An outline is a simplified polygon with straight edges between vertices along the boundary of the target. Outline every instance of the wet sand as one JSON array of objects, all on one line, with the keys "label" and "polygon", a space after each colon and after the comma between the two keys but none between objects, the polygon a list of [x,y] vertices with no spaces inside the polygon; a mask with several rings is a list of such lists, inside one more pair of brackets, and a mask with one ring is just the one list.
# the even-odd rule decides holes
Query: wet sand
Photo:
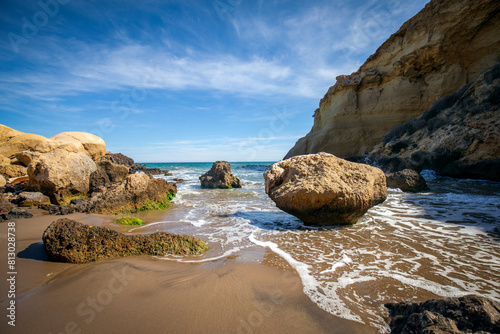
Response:
[{"label": "wet sand", "polygon": [[[44,215],[40,210],[35,210],[36,218],[16,220],[17,275],[16,286],[16,328],[7,325],[8,288],[6,280],[2,280],[0,302],[0,333],[164,333],[307,333],[375,333],[374,329],[358,323],[336,317],[322,310],[303,294],[299,276],[283,261],[283,266],[267,266],[263,260],[256,263],[241,261],[245,257],[229,258],[213,262],[198,264],[181,263],[162,260],[147,256],[109,259],[95,263],[79,265],[50,262],[43,249],[41,237],[46,227],[58,217]],[[0,223],[0,266],[7,273],[7,223]],[[66,217],[91,225],[100,225],[109,221],[109,217],[97,215],[73,214]],[[275,257],[270,251],[266,258]]]}]

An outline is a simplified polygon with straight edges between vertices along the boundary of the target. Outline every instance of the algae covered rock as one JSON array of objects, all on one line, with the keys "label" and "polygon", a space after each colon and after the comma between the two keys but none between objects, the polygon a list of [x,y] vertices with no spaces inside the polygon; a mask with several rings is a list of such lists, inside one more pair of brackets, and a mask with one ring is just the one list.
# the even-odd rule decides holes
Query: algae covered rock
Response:
[{"label": "algae covered rock", "polygon": [[242,188],[241,183],[239,179],[231,173],[231,168],[230,164],[226,161],[217,161],[213,163],[211,170],[201,176],[200,175],[201,187],[204,188],[218,188],[223,189],[238,188]]},{"label": "algae covered rock", "polygon": [[366,165],[347,161],[326,153],[322,153],[298,156],[272,164],[264,174],[266,192],[279,208],[297,217],[307,224],[314,225],[328,225],[353,224],[373,206],[384,202],[387,196],[387,191],[385,175],[380,169]]},{"label": "algae covered rock", "polygon": [[145,235],[125,235],[116,231],[101,227],[93,227],[68,219],[59,219],[47,227],[43,234],[44,249],[53,261],[75,263],[86,263],[110,257],[138,255],[143,254],[158,256],[163,256],[167,254],[176,254],[183,255],[204,253],[209,247],[200,239],[189,236],[182,236],[161,232]]},{"label": "algae covered rock", "polygon": [[162,179],[158,179],[143,173],[129,174],[122,182],[105,186],[97,187],[90,197],[88,204],[88,212],[101,213],[132,212],[141,211],[143,207],[147,210],[148,206],[154,207],[154,203],[162,203],[172,198],[177,191],[177,187],[173,184],[169,183]]}]

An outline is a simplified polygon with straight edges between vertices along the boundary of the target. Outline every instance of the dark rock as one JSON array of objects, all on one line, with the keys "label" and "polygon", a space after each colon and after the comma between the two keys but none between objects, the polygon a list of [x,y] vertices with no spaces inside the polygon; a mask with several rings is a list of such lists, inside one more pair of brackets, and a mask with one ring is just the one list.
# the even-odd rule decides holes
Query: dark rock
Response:
[{"label": "dark rock", "polygon": [[[102,161],[97,164],[104,170],[108,177],[110,182],[119,182],[123,180],[129,173],[129,168],[126,166],[118,164],[113,163],[109,161]],[[104,184],[108,182],[103,183]]]},{"label": "dark rock", "polygon": [[86,263],[110,257],[146,254],[157,256],[163,256],[167,254],[200,254],[208,250],[207,245],[200,239],[188,236],[180,236],[161,232],[145,235],[133,235],[127,236],[116,231],[101,227],[92,227],[67,219],[59,219],[48,226],[43,235],[44,248],[50,258],[54,261],[74,263]]},{"label": "dark rock", "polygon": [[181,183],[185,182],[185,180],[181,178],[174,178],[173,181],[175,181],[177,183]]},{"label": "dark rock", "polygon": [[429,190],[425,180],[417,171],[409,169],[404,169],[404,170],[393,173],[386,174],[387,187],[398,188],[406,192],[418,192],[425,191]]},{"label": "dark rock", "polygon": [[232,188],[242,188],[241,183],[239,179],[231,173],[231,168],[230,164],[226,161],[217,161],[213,163],[211,170],[199,177],[201,184],[201,188],[219,188],[223,189]]},{"label": "dark rock", "polygon": [[465,333],[500,333],[500,304],[484,297],[473,295],[469,295],[458,298],[449,298],[437,300],[431,300],[419,303],[412,302],[390,303],[384,305],[390,310],[390,321],[391,333],[396,334],[403,333],[407,334],[428,333],[440,334]]},{"label": "dark rock", "polygon": [[109,162],[118,165],[122,165],[128,167],[129,169],[133,169],[135,164],[133,159],[126,156],[120,153],[112,154],[114,153],[106,153],[106,155],[102,158],[101,158],[100,162]]},{"label": "dark rock", "polygon": [[8,220],[22,218],[31,218],[34,216],[26,210],[17,208],[15,208],[10,211],[10,212],[0,215],[0,218],[4,220]]},{"label": "dark rock", "polygon": [[40,192],[23,192],[18,195],[17,204],[22,207],[38,206],[44,204],[50,204],[50,198],[44,195]]},{"label": "dark rock", "polygon": [[0,193],[0,213],[6,213],[12,210],[15,206],[7,199],[3,193]]},{"label": "dark rock", "polygon": [[175,194],[178,188],[173,184],[168,183],[162,179],[157,179],[142,173],[128,175],[122,182],[110,185],[106,187],[103,186],[97,187],[88,202],[88,212],[101,213],[113,213],[127,211],[134,211],[151,202],[157,202],[166,200],[170,194]]}]

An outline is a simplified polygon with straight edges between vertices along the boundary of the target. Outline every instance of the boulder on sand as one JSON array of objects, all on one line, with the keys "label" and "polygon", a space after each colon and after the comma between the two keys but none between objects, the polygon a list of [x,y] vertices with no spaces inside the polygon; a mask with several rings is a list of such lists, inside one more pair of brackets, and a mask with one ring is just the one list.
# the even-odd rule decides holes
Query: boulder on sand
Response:
[{"label": "boulder on sand", "polygon": [[226,161],[216,161],[208,172],[200,176],[201,186],[203,188],[221,188],[219,189],[242,188],[241,183],[239,179],[231,173],[231,168],[230,164]]},{"label": "boulder on sand", "polygon": [[95,192],[91,196],[88,203],[88,208],[89,212],[100,213],[113,213],[127,211],[134,211],[151,202],[155,202],[164,201],[169,195],[177,193],[177,187],[173,184],[168,183],[163,179],[157,179],[142,173],[128,175],[122,182],[110,185],[106,187],[102,186],[97,187]]},{"label": "boulder on sand", "polygon": [[116,256],[125,256],[145,254],[160,256],[168,254],[200,254],[208,250],[208,246],[200,239],[189,236],[182,236],[160,232],[144,235],[125,235],[116,231],[101,227],[93,227],[79,223],[73,220],[65,219],[59,219],[48,226],[43,235],[44,248],[50,258],[54,261],[74,263],[85,263]]},{"label": "boulder on sand", "polygon": [[413,302],[389,303],[384,305],[390,310],[390,320],[391,333],[395,334],[412,333],[434,333],[438,334],[481,333],[500,333],[500,304],[494,301],[481,296],[471,295],[458,298],[434,299],[419,303]]},{"label": "boulder on sand", "polygon": [[82,152],[77,153],[73,152],[69,152],[63,149],[57,149],[48,153],[37,155],[30,163],[28,167],[28,173],[31,186],[50,197],[51,201],[56,204],[68,204],[73,198],[86,196],[89,189],[89,181],[91,173],[95,171],[97,167],[94,161],[86,154]]},{"label": "boulder on sand", "polygon": [[379,169],[368,165],[351,162],[338,158],[333,155],[323,153],[297,156],[281,161],[270,166],[264,174],[266,192],[279,208],[297,217],[307,224],[314,225],[328,225],[353,224],[372,207],[385,201],[387,194],[386,179],[384,173]]},{"label": "boulder on sand", "polygon": [[39,205],[50,204],[50,199],[46,196],[39,192],[23,192],[19,194],[17,201],[19,206],[24,207],[37,206]]},{"label": "boulder on sand", "polygon": [[10,211],[15,207],[7,198],[3,193],[0,193],[0,213],[6,213]]}]

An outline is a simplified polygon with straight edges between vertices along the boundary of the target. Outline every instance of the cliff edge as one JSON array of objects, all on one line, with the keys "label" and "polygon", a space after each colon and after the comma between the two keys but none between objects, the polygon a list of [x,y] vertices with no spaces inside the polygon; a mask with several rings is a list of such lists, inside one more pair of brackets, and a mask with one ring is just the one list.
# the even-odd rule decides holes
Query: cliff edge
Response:
[{"label": "cliff edge", "polygon": [[500,25],[500,2],[493,0],[476,1],[470,0],[432,0],[416,15],[408,21],[394,34],[353,74],[339,76],[335,85],[331,87],[320,102],[320,107],[314,112],[314,124],[310,132],[298,141],[284,158],[323,151],[345,158],[360,156],[372,151],[376,145],[381,143],[384,136],[394,127],[409,120],[419,117],[432,106],[437,99],[452,93],[474,80],[484,71],[493,66],[500,60],[500,35],[497,30]]}]

